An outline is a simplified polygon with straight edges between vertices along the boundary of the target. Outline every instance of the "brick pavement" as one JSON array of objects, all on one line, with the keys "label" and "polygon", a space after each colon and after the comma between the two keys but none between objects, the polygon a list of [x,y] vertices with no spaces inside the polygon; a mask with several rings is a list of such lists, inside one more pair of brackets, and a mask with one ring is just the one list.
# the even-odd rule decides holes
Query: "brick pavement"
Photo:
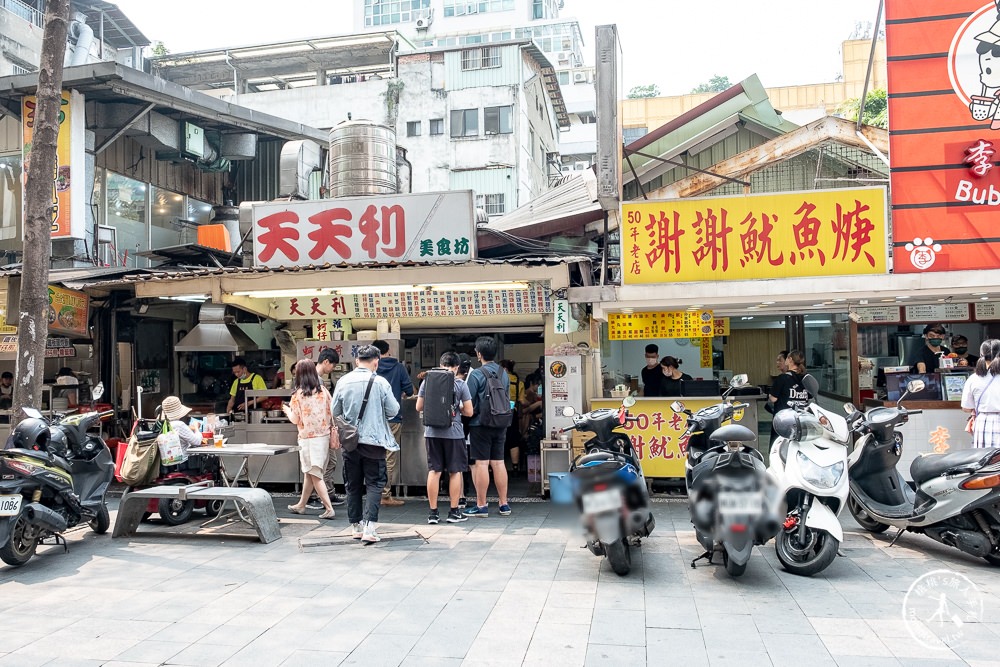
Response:
[{"label": "brick pavement", "polygon": [[[808,580],[781,571],[771,545],[757,549],[744,577],[734,581],[719,567],[688,565],[699,552],[682,502],[656,503],[657,529],[633,558],[633,573],[622,579],[584,548],[569,518],[554,513],[548,503],[515,504],[513,516],[426,527],[424,506],[415,500],[398,509],[383,509],[383,520],[402,530],[415,525],[428,538],[363,547],[354,543],[301,550],[298,538],[315,539],[346,531],[346,518],[324,523],[280,510],[284,539],[266,546],[244,538],[192,534],[195,524],[124,542],[82,531],[71,534],[69,555],[49,546],[20,571],[0,566],[0,612],[6,621],[0,645],[0,665],[185,665],[210,666],[379,665],[712,665],[903,666],[1000,664],[1000,573],[985,563],[918,536],[905,536],[890,550],[887,539],[863,534],[848,517],[843,555],[824,574]],[[901,617],[903,596],[917,576],[942,567],[968,576],[983,593],[986,622],[965,624],[962,639],[939,639],[934,650],[913,641]]]}]

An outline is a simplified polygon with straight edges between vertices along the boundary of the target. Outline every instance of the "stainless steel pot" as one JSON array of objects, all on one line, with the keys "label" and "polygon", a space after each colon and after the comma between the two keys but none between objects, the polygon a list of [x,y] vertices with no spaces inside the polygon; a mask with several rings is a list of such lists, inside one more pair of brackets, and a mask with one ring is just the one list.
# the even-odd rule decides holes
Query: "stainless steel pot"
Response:
[{"label": "stainless steel pot", "polygon": [[254,410],[249,412],[249,423],[254,424],[262,424],[264,419],[266,415],[266,411],[260,410]]},{"label": "stainless steel pot", "polygon": [[266,410],[266,417],[271,419],[276,418],[281,418],[285,416],[283,410]]}]

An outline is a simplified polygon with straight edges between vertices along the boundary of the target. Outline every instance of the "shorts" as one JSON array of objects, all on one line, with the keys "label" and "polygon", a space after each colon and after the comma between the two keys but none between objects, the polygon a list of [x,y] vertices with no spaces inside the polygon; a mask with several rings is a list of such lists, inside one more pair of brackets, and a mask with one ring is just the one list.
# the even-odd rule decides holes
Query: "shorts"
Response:
[{"label": "shorts", "polygon": [[477,461],[504,461],[505,445],[507,428],[496,428],[480,426],[473,426],[470,435],[470,459]]},{"label": "shorts", "polygon": [[425,437],[428,469],[433,472],[461,473],[468,469],[468,455],[465,440],[430,437]]}]

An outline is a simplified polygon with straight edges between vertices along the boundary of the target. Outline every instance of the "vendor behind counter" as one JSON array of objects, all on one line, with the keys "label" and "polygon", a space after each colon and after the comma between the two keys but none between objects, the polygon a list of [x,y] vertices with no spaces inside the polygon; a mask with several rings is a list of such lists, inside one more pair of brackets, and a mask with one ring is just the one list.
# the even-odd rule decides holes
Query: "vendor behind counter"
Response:
[{"label": "vendor behind counter", "polygon": [[906,363],[910,365],[913,373],[932,373],[940,367],[940,358],[945,355],[950,354],[950,350],[943,345],[946,332],[942,324],[927,324],[922,331],[925,343]]}]

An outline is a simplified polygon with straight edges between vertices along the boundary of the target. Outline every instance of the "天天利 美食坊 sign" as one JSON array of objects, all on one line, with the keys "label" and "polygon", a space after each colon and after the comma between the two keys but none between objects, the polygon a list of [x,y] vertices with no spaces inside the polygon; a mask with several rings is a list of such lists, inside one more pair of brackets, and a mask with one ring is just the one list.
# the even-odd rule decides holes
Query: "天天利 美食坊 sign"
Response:
[{"label": "\u5929\u5929\u5229 \u7f8e\u98df\u574a sign", "polygon": [[376,196],[257,204],[253,206],[254,265],[273,268],[318,265],[416,263],[462,262],[475,257],[475,222],[472,191],[447,192]]},{"label": "\u5929\u5929\u5229 \u7f8e\u98df\u574a sign", "polygon": [[642,284],[726,280],[741,280],[887,273],[886,190],[877,188],[822,190],[761,195],[633,202],[622,205],[622,268],[624,284]]}]

